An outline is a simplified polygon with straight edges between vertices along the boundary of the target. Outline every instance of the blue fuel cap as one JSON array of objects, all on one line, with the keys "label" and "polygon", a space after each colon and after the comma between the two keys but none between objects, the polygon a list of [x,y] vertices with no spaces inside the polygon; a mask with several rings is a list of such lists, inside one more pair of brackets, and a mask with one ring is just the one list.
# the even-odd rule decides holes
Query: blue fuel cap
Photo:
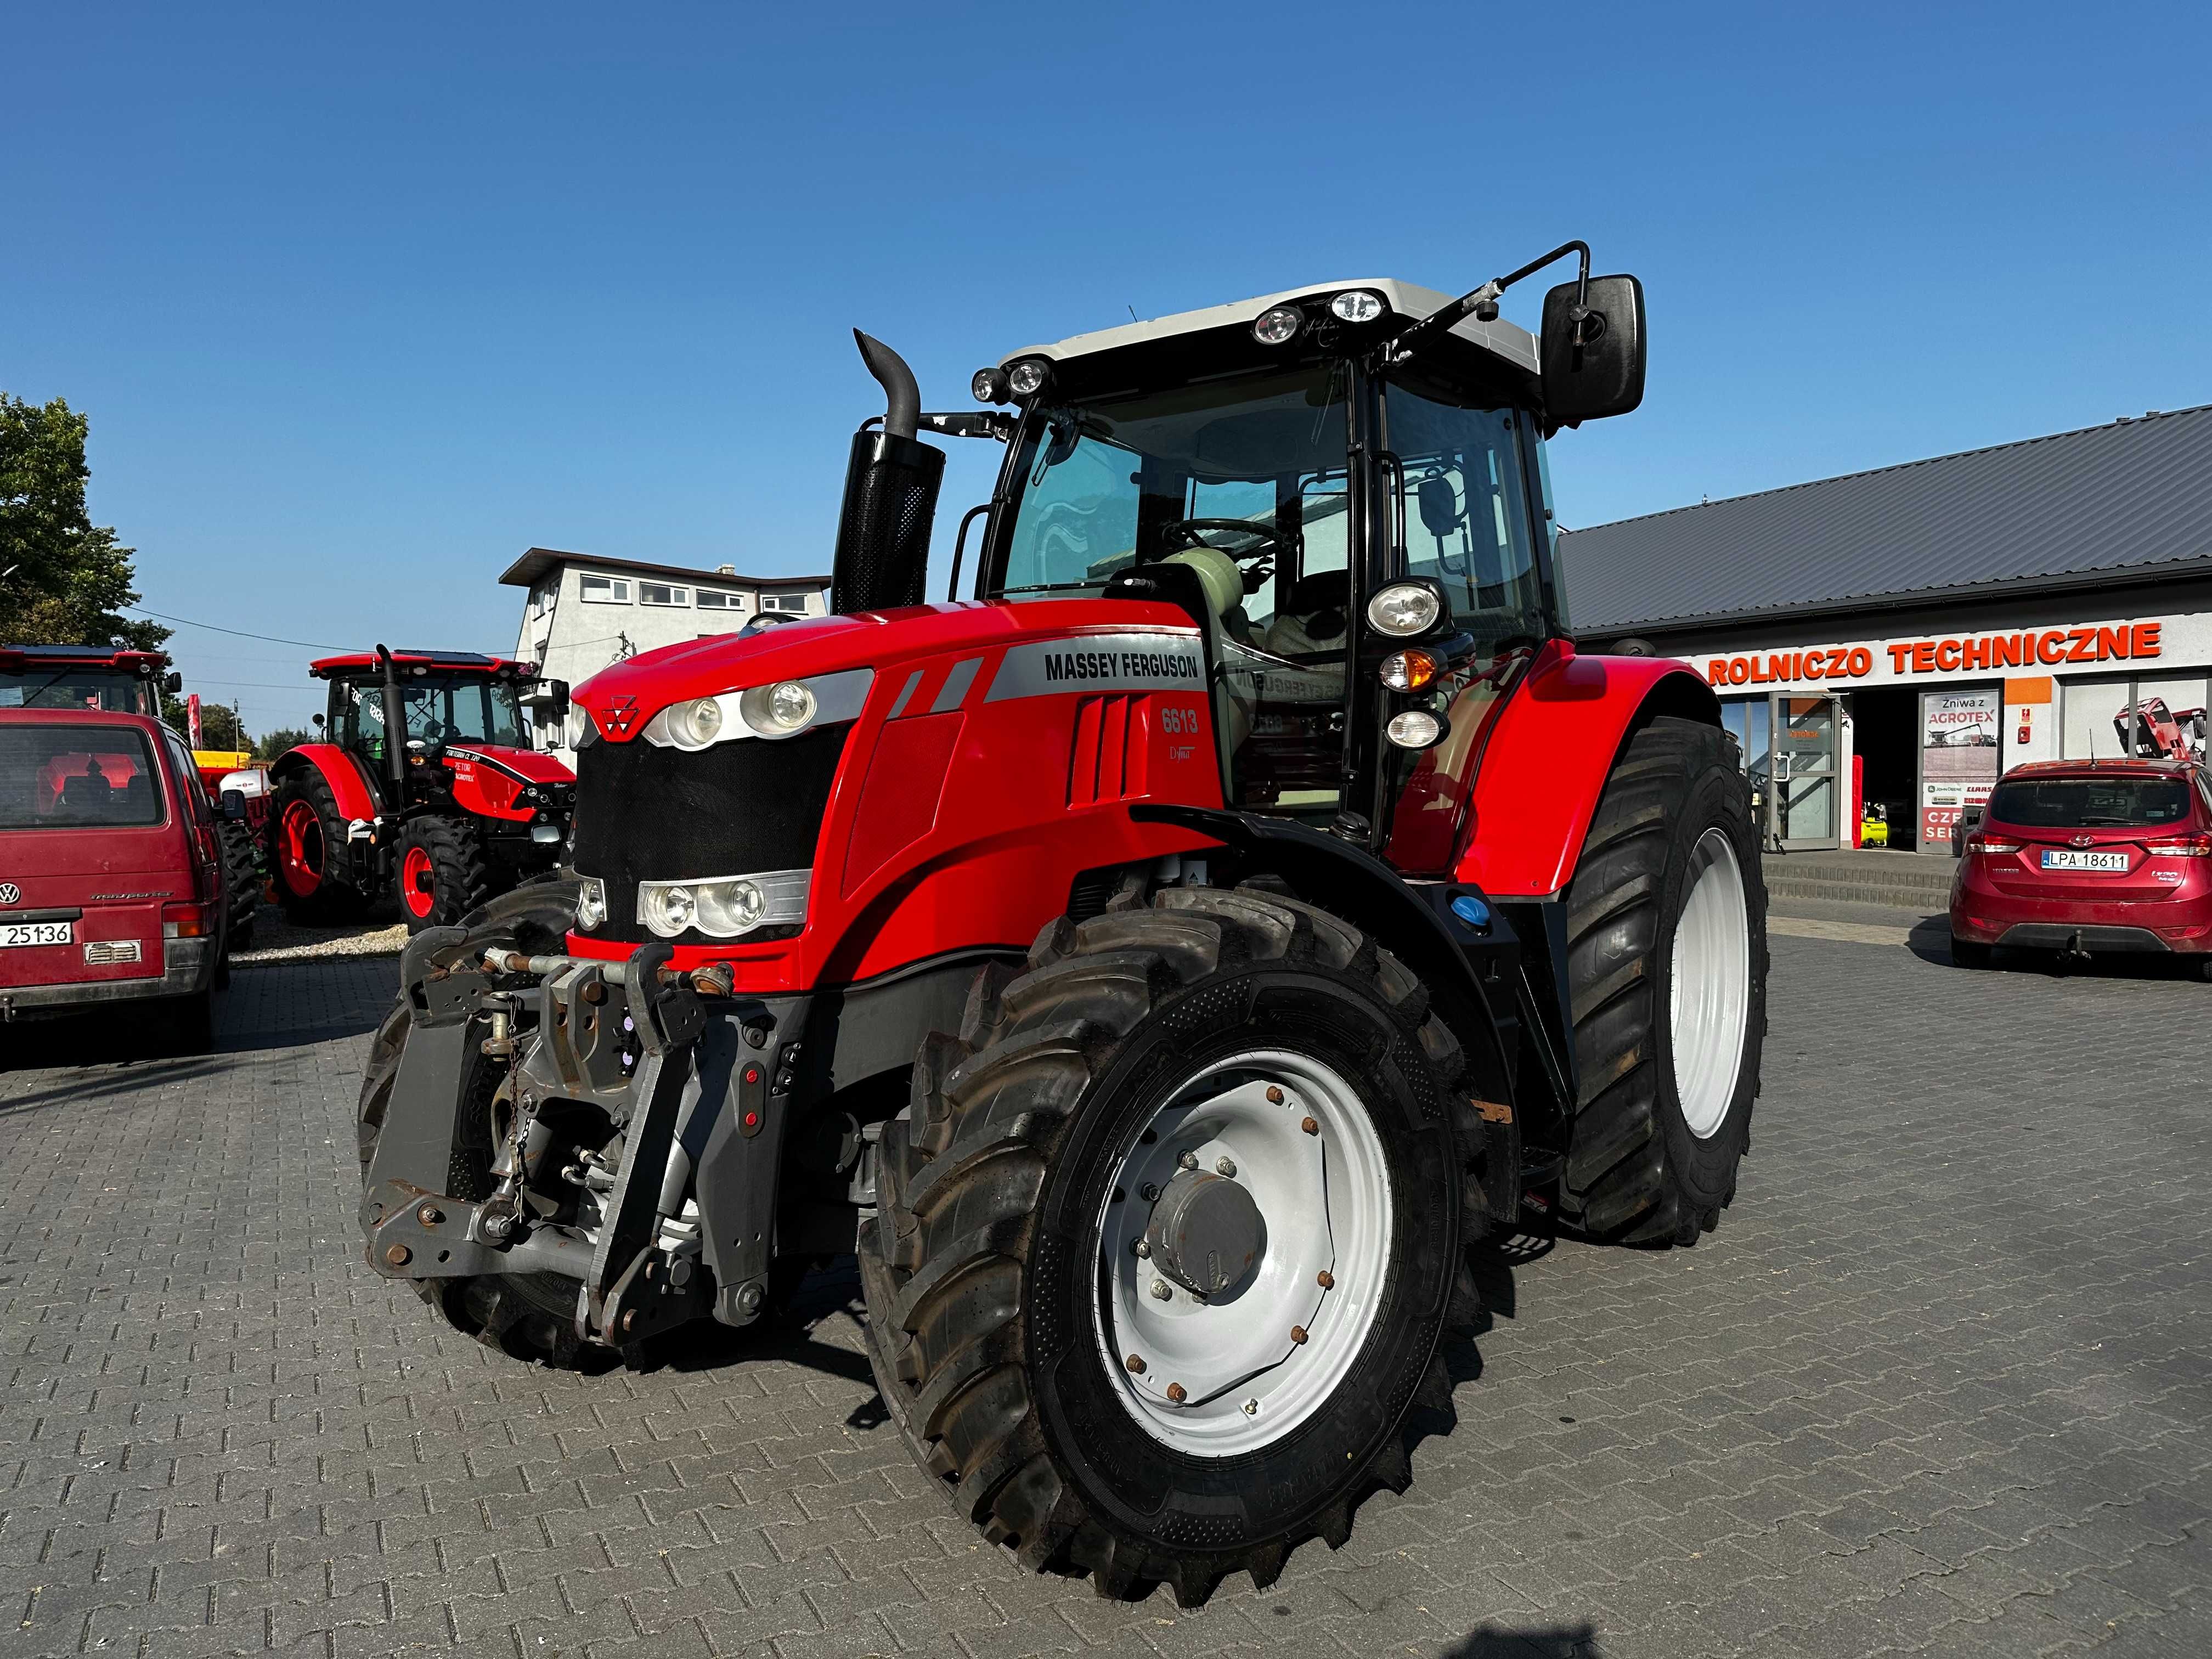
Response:
[{"label": "blue fuel cap", "polygon": [[1469,927],[1480,931],[1488,929],[1491,919],[1490,908],[1481,899],[1465,894],[1452,898],[1449,907],[1454,915]]}]

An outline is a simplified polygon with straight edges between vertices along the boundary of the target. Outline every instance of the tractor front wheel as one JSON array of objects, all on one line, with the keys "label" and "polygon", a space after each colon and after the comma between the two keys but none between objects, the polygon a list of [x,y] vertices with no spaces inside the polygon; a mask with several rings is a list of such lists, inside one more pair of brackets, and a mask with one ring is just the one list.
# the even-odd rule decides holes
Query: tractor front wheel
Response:
[{"label": "tractor front wheel", "polygon": [[447,817],[427,816],[411,821],[403,834],[399,846],[398,892],[401,910],[410,934],[428,927],[457,925],[489,896],[490,885],[482,840],[471,824]]},{"label": "tractor front wheel", "polygon": [[1171,889],[1145,908],[1047,927],[1022,972],[989,968],[977,979],[958,1037],[933,1036],[916,1062],[910,1106],[881,1136],[877,1212],[859,1242],[869,1352],[880,1390],[909,1448],[968,1517],[1031,1568],[1068,1567],[1119,1597],[1164,1582],[1193,1606],[1235,1571],[1265,1586],[1303,1539],[1344,1542],[1356,1504],[1376,1487],[1405,1488],[1411,1439],[1447,1424],[1452,1394],[1441,1341],[1480,1312],[1463,1249],[1469,1179],[1453,1100],[1462,1052],[1405,967],[1338,919],[1272,891]]},{"label": "tractor front wheel", "polygon": [[227,951],[236,951],[249,948],[252,940],[256,911],[262,896],[262,880],[253,832],[244,823],[225,820],[218,829],[223,862],[224,887],[228,921]]},{"label": "tractor front wheel", "polygon": [[1765,1021],[1765,896],[1746,779],[1732,763],[1719,728],[1662,716],[1632,736],[1606,785],[1568,893],[1568,972],[1579,1088],[1561,1194],[1561,1210],[1589,1235],[1626,1243],[1692,1245],[1732,1200],[1756,1095]]},{"label": "tractor front wheel", "polygon": [[273,804],[270,832],[270,860],[277,896],[288,916],[299,922],[353,921],[366,910],[371,900],[357,882],[347,821],[321,772],[310,769],[289,775],[279,786]]}]

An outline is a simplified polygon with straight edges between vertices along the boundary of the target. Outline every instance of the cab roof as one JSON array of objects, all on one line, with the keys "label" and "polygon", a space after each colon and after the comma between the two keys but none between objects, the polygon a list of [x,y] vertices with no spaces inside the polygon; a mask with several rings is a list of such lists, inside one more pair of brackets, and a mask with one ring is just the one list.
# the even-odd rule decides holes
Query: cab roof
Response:
[{"label": "cab roof", "polygon": [[[1381,295],[1396,319],[1419,320],[1451,302],[1457,296],[1394,279],[1375,278],[1312,284],[1249,299],[1115,326],[1013,351],[1000,360],[1002,368],[1022,358],[1039,357],[1060,362],[1217,330],[1248,329],[1261,313],[1279,305],[1306,301],[1322,301],[1346,290],[1363,289]],[[1455,325],[1450,333],[1492,353],[1528,374],[1539,373],[1536,337],[1504,319],[1486,323],[1469,318]]]},{"label": "cab roof", "polygon": [[[403,667],[479,673],[519,678],[532,678],[537,672],[537,665],[477,653],[430,649],[399,648],[390,653],[395,663]],[[380,670],[381,659],[373,652],[348,653],[319,659],[310,665],[309,672],[313,677],[323,678]]]},{"label": "cab roof", "polygon": [[23,672],[40,668],[103,667],[147,678],[166,668],[170,659],[164,653],[102,645],[78,644],[0,645],[0,672]]}]

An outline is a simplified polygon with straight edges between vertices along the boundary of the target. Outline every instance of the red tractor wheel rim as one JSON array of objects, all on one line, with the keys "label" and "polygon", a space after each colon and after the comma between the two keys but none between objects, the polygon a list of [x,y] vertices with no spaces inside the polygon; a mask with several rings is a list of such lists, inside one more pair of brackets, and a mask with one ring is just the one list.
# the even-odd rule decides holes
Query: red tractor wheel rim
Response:
[{"label": "red tractor wheel rim", "polygon": [[279,869],[288,890],[297,896],[305,897],[317,890],[322,882],[325,848],[320,818],[312,805],[306,800],[295,799],[287,804],[280,821],[277,848]]},{"label": "red tractor wheel rim", "polygon": [[410,846],[404,854],[400,877],[400,891],[403,902],[410,915],[419,919],[428,916],[434,904],[434,865],[427,850],[419,846]]}]

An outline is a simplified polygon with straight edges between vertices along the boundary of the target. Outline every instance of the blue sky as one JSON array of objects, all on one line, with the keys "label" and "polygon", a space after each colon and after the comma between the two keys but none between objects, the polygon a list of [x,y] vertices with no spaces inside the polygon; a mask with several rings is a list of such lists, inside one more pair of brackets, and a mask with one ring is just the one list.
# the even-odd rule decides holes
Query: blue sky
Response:
[{"label": "blue sky", "polygon": [[[1554,444],[1563,518],[1580,524],[2212,399],[2212,145],[2201,8],[2000,6],[1485,9],[1462,5],[153,8],[15,7],[0,53],[0,389],[90,413],[94,516],[137,547],[144,602],[158,611],[308,642],[511,647],[520,598],[495,575],[532,544],[776,574],[825,568],[848,432],[878,404],[846,331],[857,323],[908,356],[933,404],[959,407],[973,368],[1027,343],[1315,280],[1385,274],[1456,291],[1575,235],[1646,283],[1654,348],[1644,408]],[[319,708],[298,648],[185,628],[172,643],[191,681],[263,729]],[[955,456],[939,532],[986,488],[988,456],[975,444]],[[1537,283],[1506,313],[1533,322]]]}]

